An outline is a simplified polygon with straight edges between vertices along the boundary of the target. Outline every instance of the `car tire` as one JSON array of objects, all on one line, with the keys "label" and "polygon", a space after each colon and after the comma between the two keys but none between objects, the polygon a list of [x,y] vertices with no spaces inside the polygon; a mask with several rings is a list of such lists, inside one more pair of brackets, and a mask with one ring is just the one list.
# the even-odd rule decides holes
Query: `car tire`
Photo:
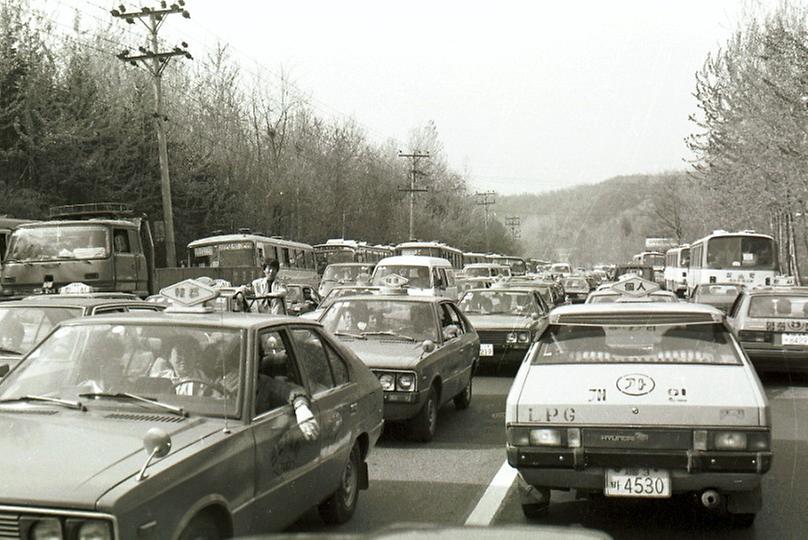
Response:
[{"label": "car tire", "polygon": [[465,410],[469,408],[472,399],[473,385],[473,377],[470,378],[468,383],[461,393],[454,397],[453,400],[456,410]]},{"label": "car tire", "polygon": [[410,421],[409,428],[412,438],[420,442],[430,442],[433,438],[436,430],[438,407],[439,409],[438,394],[434,386],[432,386],[429,391],[426,399],[419,413]]},{"label": "car tire", "polygon": [[545,515],[549,507],[549,501],[542,503],[521,503],[522,512],[527,519],[537,519]]},{"label": "car tire", "polygon": [[324,522],[331,525],[339,525],[348,522],[354,514],[358,502],[360,470],[362,466],[361,451],[356,443],[352,449],[340,480],[340,484],[335,492],[318,506],[319,513]]},{"label": "car tire", "polygon": [[215,520],[210,514],[204,513],[195,516],[188,524],[179,536],[179,540],[221,540],[223,536]]},{"label": "car tire", "polygon": [[729,522],[733,527],[743,528],[747,528],[752,526],[755,520],[757,513],[742,513],[734,514],[730,513],[728,516]]}]

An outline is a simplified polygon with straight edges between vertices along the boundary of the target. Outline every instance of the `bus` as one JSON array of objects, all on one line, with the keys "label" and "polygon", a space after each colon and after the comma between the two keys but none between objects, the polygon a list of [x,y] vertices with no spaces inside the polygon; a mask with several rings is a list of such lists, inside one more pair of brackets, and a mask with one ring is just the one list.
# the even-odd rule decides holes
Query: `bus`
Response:
[{"label": "bus", "polygon": [[776,242],[772,236],[751,231],[744,231],[732,233],[722,230],[718,230],[690,244],[690,261],[687,278],[687,286],[688,296],[700,284],[728,282],[742,283],[750,287],[754,286],[771,285],[779,271]]},{"label": "bus", "polygon": [[375,265],[380,260],[393,254],[393,247],[378,245],[371,245],[365,242],[345,239],[339,239],[329,239],[323,244],[314,245],[314,252],[317,265],[317,270],[320,276],[328,265],[338,263],[371,263]]},{"label": "bus", "polygon": [[658,271],[662,271],[666,265],[666,257],[662,252],[652,251],[645,251],[633,256],[632,260],[643,265],[652,267]]},{"label": "bus", "polygon": [[664,272],[665,284],[666,289],[682,297],[687,289],[687,279],[690,255],[690,248],[689,244],[684,244],[668,250],[665,255],[665,268]]},{"label": "bus", "polygon": [[192,241],[188,245],[188,269],[162,269],[164,270],[179,270],[183,277],[168,282],[173,283],[189,277],[205,276],[224,279],[236,285],[245,284],[262,275],[261,266],[266,259],[276,259],[280,264],[279,279],[288,283],[298,283],[316,287],[319,281],[315,262],[314,249],[311,245],[281,238],[276,236],[268,237],[257,233],[253,233],[248,229],[241,229],[235,234],[221,234]]},{"label": "bus", "polygon": [[503,255],[493,255],[489,257],[490,262],[510,267],[512,276],[521,276],[526,274],[528,269],[525,261],[522,257]]},{"label": "bus", "polygon": [[401,243],[395,246],[394,251],[394,256],[424,256],[439,257],[448,260],[454,269],[458,270],[462,270],[464,264],[462,251],[458,249],[436,241],[426,242],[412,241]]}]

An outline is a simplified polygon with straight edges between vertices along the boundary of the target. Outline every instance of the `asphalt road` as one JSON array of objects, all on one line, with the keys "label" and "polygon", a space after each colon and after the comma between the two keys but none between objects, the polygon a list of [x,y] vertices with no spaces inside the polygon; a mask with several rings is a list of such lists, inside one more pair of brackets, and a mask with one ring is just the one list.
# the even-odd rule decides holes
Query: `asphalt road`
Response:
[{"label": "asphalt road", "polygon": [[753,526],[747,529],[731,528],[688,499],[653,501],[616,499],[576,500],[568,493],[554,491],[550,510],[541,520],[529,521],[523,515],[516,495],[512,471],[504,464],[504,404],[514,374],[514,370],[484,371],[475,379],[475,394],[469,410],[456,412],[450,403],[441,409],[436,437],[430,444],[413,443],[395,429],[387,429],[369,458],[370,489],[361,493],[357,512],[349,523],[335,529],[326,527],[314,510],[307,513],[289,531],[326,532],[368,532],[388,525],[405,522],[462,525],[467,523],[524,526],[579,526],[604,531],[616,538],[742,538],[803,538],[808,536],[808,381],[805,377],[767,376],[763,379],[772,409],[774,463],[763,482],[764,506]]}]

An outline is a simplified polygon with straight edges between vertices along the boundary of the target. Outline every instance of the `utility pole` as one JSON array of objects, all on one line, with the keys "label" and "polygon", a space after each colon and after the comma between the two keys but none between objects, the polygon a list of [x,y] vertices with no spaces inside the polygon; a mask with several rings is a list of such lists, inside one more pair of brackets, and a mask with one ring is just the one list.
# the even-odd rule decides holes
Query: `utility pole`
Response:
[{"label": "utility pole", "polygon": [[429,152],[421,153],[417,150],[414,152],[406,155],[399,150],[398,157],[411,159],[410,184],[409,188],[399,188],[399,192],[405,192],[409,193],[410,199],[409,230],[409,241],[415,240],[414,231],[414,219],[415,193],[420,192],[427,192],[428,188],[416,188],[416,176],[426,176],[423,172],[417,170],[416,166],[419,159],[424,158],[430,158]]},{"label": "utility pole", "polygon": [[485,192],[476,192],[475,195],[477,198],[476,204],[484,207],[485,217],[484,223],[485,229],[485,234],[486,252],[490,252],[488,229],[489,215],[489,207],[495,203],[495,199],[496,193],[493,191],[487,191]]},{"label": "utility pole", "polygon": [[169,6],[165,1],[160,1],[161,9],[142,7],[140,11],[127,12],[123,4],[110,12],[113,17],[124,19],[128,24],[135,24],[135,20],[140,21],[147,28],[150,50],[139,46],[140,54],[132,55],[127,49],[116,55],[119,59],[137,67],[138,62],[147,69],[152,76],[155,98],[155,105],[153,116],[157,133],[165,239],[166,259],[167,266],[173,266],[177,264],[170,181],[165,130],[166,117],[163,113],[162,74],[172,57],[183,56],[188,59],[192,59],[187,43],[182,42],[182,47],[175,47],[170,51],[159,51],[158,33],[167,15],[180,14],[185,18],[190,18],[189,12],[184,9],[185,0],[178,0]]},{"label": "utility pole", "polygon": [[521,235],[521,220],[519,216],[512,216],[510,217],[506,217],[506,225],[509,229],[512,237],[516,240],[520,239]]}]

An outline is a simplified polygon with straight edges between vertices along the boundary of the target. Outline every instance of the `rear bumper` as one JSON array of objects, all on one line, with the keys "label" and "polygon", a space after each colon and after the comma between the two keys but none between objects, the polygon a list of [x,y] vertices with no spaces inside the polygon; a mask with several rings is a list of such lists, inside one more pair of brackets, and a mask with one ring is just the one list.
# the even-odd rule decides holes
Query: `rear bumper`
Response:
[{"label": "rear bumper", "polygon": [[762,346],[758,343],[742,342],[741,344],[754,366],[758,370],[780,370],[808,372],[808,348],[800,349],[790,349],[776,348],[773,346]]},{"label": "rear bumper", "polygon": [[598,450],[557,448],[518,448],[507,445],[508,463],[518,470],[524,480],[530,485],[558,489],[575,489],[603,491],[605,482],[605,471],[609,468],[646,467],[669,470],[671,476],[673,492],[686,492],[710,488],[715,488],[725,491],[748,491],[760,485],[761,477],[771,467],[772,452],[719,452],[665,451],[624,452],[602,449]]},{"label": "rear bumper", "polygon": [[507,345],[494,345],[493,356],[479,356],[479,361],[480,365],[489,365],[505,363],[521,363],[530,347],[530,343],[519,343]]}]

